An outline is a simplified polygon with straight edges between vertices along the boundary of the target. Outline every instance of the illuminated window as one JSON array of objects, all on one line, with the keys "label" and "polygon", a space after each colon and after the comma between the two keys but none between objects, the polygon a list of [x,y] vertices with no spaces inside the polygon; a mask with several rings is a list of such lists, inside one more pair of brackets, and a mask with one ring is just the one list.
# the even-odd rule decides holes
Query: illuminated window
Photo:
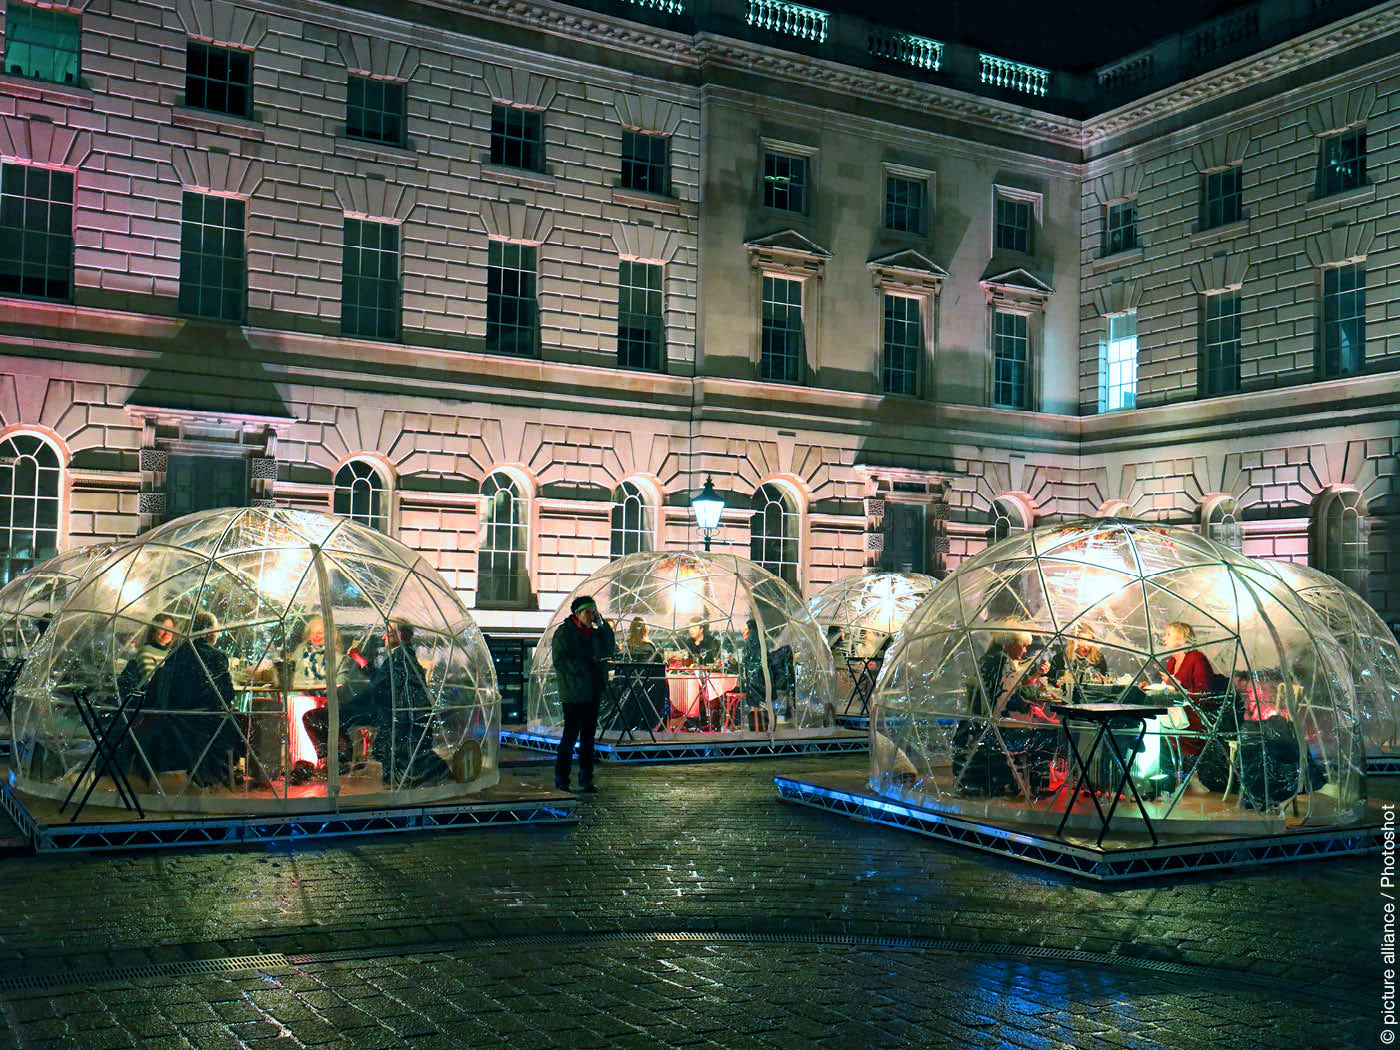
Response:
[{"label": "illuminated window", "polygon": [[529,513],[528,502],[510,475],[499,471],[492,474],[483,482],[481,490],[484,500],[478,556],[478,602],[502,604],[522,604],[528,596],[528,543]]},{"label": "illuminated window", "polygon": [[1365,365],[1366,319],[1366,276],[1364,264],[1355,263],[1323,269],[1322,376],[1329,378],[1361,374]]},{"label": "illuminated window", "polygon": [[642,489],[633,482],[624,481],[612,492],[611,527],[611,557],[615,559],[631,554],[652,550],[654,533],[652,509]]},{"label": "illuminated window", "polygon": [[1017,500],[1005,497],[998,497],[993,499],[988,511],[988,521],[989,529],[987,537],[989,543],[999,542],[1013,535],[1027,531],[1031,526],[1024,509]]},{"label": "illuminated window", "polygon": [[378,470],[366,460],[351,460],[340,467],[334,478],[333,512],[381,532],[388,533],[388,504],[386,486]]},{"label": "illuminated window", "polygon": [[70,172],[17,164],[0,165],[0,294],[67,301],[72,294],[74,175]]},{"label": "illuminated window", "polygon": [[1135,407],[1137,374],[1137,311],[1108,316],[1108,337],[1102,348],[1100,359],[1099,390],[1099,412],[1106,412]]},{"label": "illuminated window", "polygon": [[342,292],[342,334],[377,339],[394,339],[398,337],[401,311],[399,272],[399,228],[394,224],[346,217],[344,221]]},{"label": "illuminated window", "polygon": [[921,235],[925,230],[925,201],[927,190],[926,184],[923,180],[892,175],[887,177],[885,187],[884,218],[885,228],[893,231]]},{"label": "illuminated window", "polygon": [[907,296],[884,294],[883,299],[883,332],[881,366],[881,388],[883,393],[917,396],[919,392],[920,364],[923,348],[922,300]]},{"label": "illuminated window", "polygon": [[187,42],[186,106],[247,118],[251,111],[251,52],[227,48],[192,40]]},{"label": "illuminated window", "polygon": [[755,493],[751,501],[752,514],[750,520],[750,559],[795,587],[799,586],[799,567],[800,549],[798,512],[793,499],[781,486],[771,483],[761,486]]},{"label": "illuminated window", "polygon": [[61,469],[58,454],[50,444],[37,436],[17,434],[0,441],[0,543],[4,544],[0,558],[0,583],[6,582],[37,564],[57,554],[60,502]]},{"label": "illuminated window", "polygon": [[182,214],[179,301],[181,313],[235,322],[243,320],[245,299],[245,258],[244,245],[245,205],[242,200],[185,191],[183,195]]},{"label": "illuminated window", "polygon": [[763,185],[763,202],[765,206],[774,209],[802,214],[806,214],[809,171],[809,158],[769,150],[764,156]]},{"label": "illuminated window", "polygon": [[1199,226],[1201,231],[1243,220],[1242,199],[1242,168],[1239,164],[1207,173],[1202,177]]},{"label": "illuminated window", "polygon": [[400,146],[405,143],[405,84],[355,75],[349,75],[347,82],[347,101],[346,134],[351,137],[379,143]]},{"label": "illuminated window", "polygon": [[1198,381],[1198,396],[1208,397],[1237,392],[1240,386],[1240,360],[1241,338],[1240,299],[1236,292],[1205,295],[1202,311],[1203,322]]},{"label": "illuminated window", "polygon": [[78,15],[51,7],[41,8],[21,3],[11,2],[6,4],[4,70],[12,75],[63,84],[77,85],[80,74],[80,19]]},{"label": "illuminated window", "polygon": [[662,370],[664,358],[663,268],[659,265],[621,259],[619,266],[618,335],[618,363],[620,367],[656,371]]},{"label": "illuminated window", "polygon": [[527,357],[538,356],[538,308],[536,296],[537,253],[535,246],[491,239],[488,248],[486,349],[491,352]]},{"label": "illuminated window", "polygon": [[658,194],[669,193],[669,137],[632,130],[624,130],[622,136],[621,184],[623,188]]},{"label": "illuminated window", "polygon": [[804,337],[802,307],[803,281],[764,274],[762,281],[762,323],[759,377],[764,380],[794,383],[801,381],[804,352]]},{"label": "illuminated window", "polygon": [[1020,409],[1030,408],[1030,368],[1029,323],[1025,315],[997,310],[994,316],[994,345],[992,402],[994,407]]},{"label": "illuminated window", "polygon": [[1361,188],[1367,184],[1366,167],[1366,129],[1362,127],[1322,138],[1319,147],[1319,161],[1316,184],[1316,196],[1320,198]]},{"label": "illuminated window", "polygon": [[492,109],[490,160],[492,164],[543,172],[542,112],[535,110],[497,104]]},{"label": "illuminated window", "polygon": [[1131,250],[1137,247],[1136,211],[1136,201],[1130,200],[1109,205],[1104,212],[1104,232],[1102,254],[1106,256]]}]

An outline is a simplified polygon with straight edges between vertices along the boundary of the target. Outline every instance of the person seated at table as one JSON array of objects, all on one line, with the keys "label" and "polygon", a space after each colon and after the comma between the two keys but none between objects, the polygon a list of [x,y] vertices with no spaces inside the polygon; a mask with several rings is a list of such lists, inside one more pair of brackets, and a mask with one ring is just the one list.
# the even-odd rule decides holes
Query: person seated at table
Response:
[{"label": "person seated at table", "polygon": [[[389,624],[383,638],[388,653],[373,673],[368,685],[340,704],[339,721],[341,736],[337,749],[342,763],[348,765],[352,756],[348,744],[351,732],[362,728],[374,731],[370,755],[381,764],[384,781],[403,788],[441,782],[450,776],[450,766],[433,750],[432,713],[426,682],[413,645],[414,625],[400,620]],[[302,722],[317,751],[319,766],[327,756],[329,733],[329,710],[319,707],[305,713]],[[293,781],[307,778],[300,762],[293,772]]]},{"label": "person seated at table", "polygon": [[124,698],[145,686],[157,669],[167,657],[174,642],[177,628],[174,617],[168,614],[162,614],[146,628],[139,646],[123,668],[117,680],[119,695]]},{"label": "person seated at table", "polygon": [[1207,718],[1213,718],[1224,698],[1215,692],[1216,674],[1207,657],[1195,648],[1195,632],[1191,625],[1182,621],[1171,621],[1162,628],[1162,646],[1171,653],[1162,660],[1163,672],[1160,676],[1162,683],[1178,690],[1188,701],[1185,705],[1187,722],[1191,735],[1178,738],[1174,744],[1183,758],[1196,758],[1204,745],[1202,736],[1207,728]]},{"label": "person seated at table", "polygon": [[715,667],[720,661],[721,645],[719,639],[710,633],[708,622],[700,618],[696,618],[690,623],[687,634],[681,641],[694,665],[705,667]]},{"label": "person seated at table", "polygon": [[633,617],[622,647],[625,662],[640,663],[652,663],[660,660],[660,649],[650,638],[649,626],[642,617]]},{"label": "person seated at table", "polygon": [[[1033,666],[1026,659],[1033,639],[1029,632],[1009,628],[994,633],[979,666],[979,680],[969,686],[969,713],[978,717],[965,719],[954,734],[954,770],[960,788],[995,795],[1015,792],[1020,788],[1007,753],[1003,751],[991,724],[1001,723],[1000,736],[1010,754],[1022,760],[1030,791],[1039,794],[1048,790],[1052,764],[1059,747],[1051,716],[1022,693],[1029,686],[1031,673],[1048,674],[1049,662],[1038,658]],[[1028,728],[1007,728],[1006,723],[1025,724]]]},{"label": "person seated at table", "polygon": [[213,613],[201,609],[191,619],[189,637],[173,649],[152,675],[146,690],[146,710],[154,716],[137,738],[153,772],[185,770],[194,784],[204,786],[227,785],[233,760],[243,755],[247,745],[232,717],[234,690],[227,656],[217,648],[220,627]]},{"label": "person seated at table", "polygon": [[1075,686],[1084,683],[1101,683],[1108,680],[1108,667],[1106,658],[1096,643],[1097,634],[1091,624],[1081,623],[1071,628],[1073,636],[1064,638],[1062,645],[1051,659],[1048,671],[1048,682],[1070,693]]},{"label": "person seated at table", "polygon": [[312,615],[303,624],[293,647],[294,660],[292,688],[299,690],[321,690],[325,688],[327,669],[326,647],[327,643],[324,619],[319,615]]},{"label": "person seated at table", "polygon": [[743,627],[740,672],[740,684],[743,695],[743,725],[756,731],[765,731],[768,727],[768,700],[769,682],[764,674],[764,656],[761,634],[754,618],[749,618]]}]

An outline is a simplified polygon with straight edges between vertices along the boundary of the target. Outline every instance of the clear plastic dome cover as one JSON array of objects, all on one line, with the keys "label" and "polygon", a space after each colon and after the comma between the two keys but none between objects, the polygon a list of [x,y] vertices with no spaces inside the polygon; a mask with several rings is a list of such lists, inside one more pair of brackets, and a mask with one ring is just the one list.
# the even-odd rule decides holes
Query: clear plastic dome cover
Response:
[{"label": "clear plastic dome cover", "polygon": [[25,660],[50,623],[55,612],[63,604],[74,585],[84,579],[94,566],[111,554],[117,544],[99,543],[72,549],[45,561],[9,581],[0,591],[0,655],[7,661]]},{"label": "clear plastic dome cover", "polygon": [[[1115,703],[1166,708],[1166,714],[1148,719],[1144,746],[1130,756],[1132,777],[1154,822],[1181,829],[1246,830],[1262,821],[1325,824],[1356,819],[1364,805],[1364,757],[1355,694],[1336,642],[1316,615],[1278,577],[1249,559],[1186,530],[1130,520],[1096,519],[1042,527],[995,544],[960,566],[909,619],[884,664],[874,697],[872,720],[872,787],[881,793],[973,815],[1027,822],[1057,822],[1066,803],[1069,753],[1054,703]],[[1070,826],[1097,827],[1097,816],[1081,797]],[[1120,805],[1115,824],[1136,818],[1136,805]],[[1137,731],[1124,726],[1113,732],[1125,749]],[[1081,749],[1089,739],[1072,725]]]},{"label": "clear plastic dome cover", "polygon": [[856,706],[854,665],[859,672],[859,661],[865,661],[877,669],[894,637],[903,627],[907,619],[939,583],[934,577],[921,574],[872,571],[842,578],[819,591],[808,601],[808,609],[821,629],[834,657],[838,706],[844,706],[848,714]]},{"label": "clear plastic dome cover", "polygon": [[1400,753],[1400,648],[1392,631],[1361,595],[1321,570],[1287,561],[1259,561],[1260,565],[1279,576],[1294,592],[1316,612],[1340,644],[1351,676],[1363,725],[1365,745],[1368,755],[1382,755]]},{"label": "clear plastic dome cover", "polygon": [[[14,751],[20,789],[63,798],[94,749],[76,702],[85,696],[103,721],[124,702],[140,706],[117,758],[140,800],[151,809],[228,812],[325,809],[327,796],[364,803],[453,796],[497,782],[499,700],[492,662],[479,630],[451,588],[421,556],[372,529],[325,513],[269,508],[238,508],[197,513],[172,521],[109,553],[70,593],[24,666],[15,690]],[[116,786],[106,775],[96,783],[95,803],[118,805]]]},{"label": "clear plastic dome cover", "polygon": [[[750,732],[775,733],[819,727],[828,720],[833,694],[833,664],[822,634],[794,589],[752,561],[721,553],[663,551],[634,554],[610,563],[578,585],[552,618],[535,651],[529,699],[529,726],[537,731],[563,727],[551,652],[553,633],[568,616],[572,599],[581,595],[591,595],[615,632],[618,649],[613,674],[634,675],[637,685],[621,714],[632,730],[658,732]],[[599,726],[604,730],[621,728],[605,715]]]}]

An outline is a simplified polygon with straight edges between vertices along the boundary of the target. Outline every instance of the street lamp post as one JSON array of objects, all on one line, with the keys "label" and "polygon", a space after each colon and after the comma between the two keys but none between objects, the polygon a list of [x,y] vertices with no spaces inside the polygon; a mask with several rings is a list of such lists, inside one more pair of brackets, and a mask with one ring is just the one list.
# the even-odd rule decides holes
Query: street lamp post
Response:
[{"label": "street lamp post", "polygon": [[691,506],[694,513],[696,525],[704,540],[704,550],[709,553],[712,535],[718,529],[720,520],[725,504],[722,496],[714,490],[712,477],[708,476],[701,492],[691,498]]}]

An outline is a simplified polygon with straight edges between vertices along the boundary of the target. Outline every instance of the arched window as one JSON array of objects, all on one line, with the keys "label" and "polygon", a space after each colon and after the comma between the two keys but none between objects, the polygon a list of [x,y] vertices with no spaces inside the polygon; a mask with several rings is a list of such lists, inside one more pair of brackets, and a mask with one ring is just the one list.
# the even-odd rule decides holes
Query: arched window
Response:
[{"label": "arched window", "polygon": [[988,511],[988,529],[987,539],[989,543],[999,542],[1014,534],[1027,531],[1031,525],[1026,509],[1019,500],[1006,496],[1000,496],[993,499]]},{"label": "arched window", "polygon": [[1361,493],[1354,489],[1333,489],[1321,494],[1315,505],[1311,554],[1313,566],[1329,574],[1362,595],[1366,595],[1368,552],[1368,537],[1367,508]]},{"label": "arched window", "polygon": [[36,435],[14,434],[0,442],[0,540],[5,546],[0,558],[0,583],[6,582],[40,562],[57,554],[60,504],[61,467],[58,453],[51,444]]},{"label": "arched window", "polygon": [[478,601],[504,604],[522,604],[529,594],[528,568],[528,546],[529,514],[528,500],[515,480],[507,472],[497,471],[488,476],[482,485],[483,507],[478,558]]},{"label": "arched window", "polygon": [[1226,495],[1216,495],[1207,498],[1201,505],[1201,530],[1203,536],[1234,550],[1243,552],[1242,532],[1238,519],[1239,508],[1236,498]]},{"label": "arched window", "polygon": [[388,532],[388,494],[383,478],[377,469],[367,460],[350,460],[339,468],[334,479],[333,512],[382,532]]},{"label": "arched window", "polygon": [[770,483],[762,486],[755,492],[751,502],[752,515],[750,521],[750,560],[764,567],[794,587],[799,586],[800,546],[799,537],[799,518],[796,502],[790,494],[777,484]]},{"label": "arched window", "polygon": [[650,551],[653,547],[654,519],[652,508],[644,490],[633,481],[624,481],[612,492],[611,527],[611,557],[615,559],[634,553]]}]

